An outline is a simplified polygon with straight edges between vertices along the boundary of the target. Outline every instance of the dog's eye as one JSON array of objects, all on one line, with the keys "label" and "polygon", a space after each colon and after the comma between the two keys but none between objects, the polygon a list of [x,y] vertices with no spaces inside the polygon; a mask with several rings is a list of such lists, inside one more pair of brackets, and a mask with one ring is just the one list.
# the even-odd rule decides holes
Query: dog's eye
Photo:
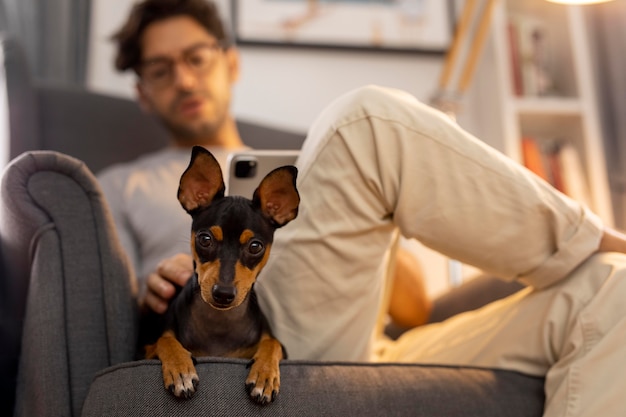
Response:
[{"label": "dog's eye", "polygon": [[254,255],[260,254],[263,250],[264,248],[263,243],[257,240],[251,240],[248,245],[248,252]]},{"label": "dog's eye", "polygon": [[210,247],[213,243],[213,241],[212,237],[209,233],[203,232],[204,233],[199,233],[196,238],[197,243],[201,246],[206,248]]}]

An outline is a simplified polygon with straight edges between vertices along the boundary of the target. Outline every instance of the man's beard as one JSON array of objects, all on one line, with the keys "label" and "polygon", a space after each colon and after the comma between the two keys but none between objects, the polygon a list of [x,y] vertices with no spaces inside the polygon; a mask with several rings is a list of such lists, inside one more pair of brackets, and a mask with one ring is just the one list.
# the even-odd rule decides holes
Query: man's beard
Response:
[{"label": "man's beard", "polygon": [[182,141],[191,145],[207,141],[207,139],[214,137],[218,128],[215,124],[208,122],[203,122],[199,125],[193,127],[181,123],[175,122],[161,115],[157,115],[158,119],[163,125],[177,141]]},{"label": "man's beard", "polygon": [[[173,120],[166,114],[157,114],[156,116],[162,124],[170,133],[175,140],[183,142],[189,145],[200,144],[208,144],[207,142],[213,140],[219,128],[224,121],[224,115],[216,115],[215,120],[204,120],[199,123],[193,124],[187,124]],[[174,114],[181,102],[194,94],[189,92],[183,91],[176,98],[171,105],[169,109],[170,114]],[[195,95],[199,94],[203,96],[207,99],[211,99],[208,94],[195,92]]]}]

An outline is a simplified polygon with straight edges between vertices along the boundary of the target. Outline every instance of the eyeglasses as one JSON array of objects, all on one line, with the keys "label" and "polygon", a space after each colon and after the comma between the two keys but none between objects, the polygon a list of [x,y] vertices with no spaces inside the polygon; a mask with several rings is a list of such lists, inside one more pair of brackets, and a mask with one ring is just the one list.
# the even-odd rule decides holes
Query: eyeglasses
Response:
[{"label": "eyeglasses", "polygon": [[190,70],[196,75],[202,75],[208,73],[213,66],[222,48],[220,44],[199,44],[183,52],[182,57],[177,59],[161,58],[156,58],[142,63],[137,67],[137,72],[142,81],[156,88],[164,88],[169,86],[174,82],[175,76],[175,66],[181,60],[186,66]]}]

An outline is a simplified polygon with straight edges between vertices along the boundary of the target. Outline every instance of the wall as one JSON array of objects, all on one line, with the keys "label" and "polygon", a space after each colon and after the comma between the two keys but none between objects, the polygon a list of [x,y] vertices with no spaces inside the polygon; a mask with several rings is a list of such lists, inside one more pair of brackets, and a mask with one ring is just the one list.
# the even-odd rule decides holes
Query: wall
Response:
[{"label": "wall", "polygon": [[[404,89],[423,100],[428,100],[434,89],[442,62],[442,57],[438,55],[402,54],[288,48],[252,47],[241,46],[242,76],[235,90],[234,113],[239,117],[301,131],[305,131],[323,107],[340,94],[362,85],[372,83]],[[91,89],[123,96],[133,96],[133,76],[129,74],[123,76],[116,73],[112,66],[113,48],[108,38],[120,26],[132,4],[132,0],[93,0],[92,29],[87,84]],[[217,0],[223,13],[228,18],[230,6],[228,0]]]}]

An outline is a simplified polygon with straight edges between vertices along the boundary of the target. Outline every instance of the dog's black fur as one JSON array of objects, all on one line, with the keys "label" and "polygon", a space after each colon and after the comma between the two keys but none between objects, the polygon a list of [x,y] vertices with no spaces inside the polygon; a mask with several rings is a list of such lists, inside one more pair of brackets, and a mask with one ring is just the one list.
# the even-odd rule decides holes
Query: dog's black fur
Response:
[{"label": "dog's black fur", "polygon": [[254,401],[264,404],[273,401],[279,390],[279,361],[287,356],[283,347],[273,336],[269,324],[259,307],[253,287],[259,273],[267,261],[273,240],[274,231],[286,224],[297,216],[299,197],[295,184],[297,171],[293,166],[277,168],[264,178],[255,192],[252,200],[237,196],[224,197],[225,187],[219,165],[211,153],[201,147],[194,147],[190,164],[181,179],[178,197],[183,207],[192,217],[192,254],[194,261],[194,275],[172,301],[164,318],[164,331],[155,343],[146,347],[146,358],[158,357],[162,361],[164,386],[177,397],[190,397],[196,390],[198,379],[191,356],[219,356],[251,358],[252,362],[246,384]]}]

